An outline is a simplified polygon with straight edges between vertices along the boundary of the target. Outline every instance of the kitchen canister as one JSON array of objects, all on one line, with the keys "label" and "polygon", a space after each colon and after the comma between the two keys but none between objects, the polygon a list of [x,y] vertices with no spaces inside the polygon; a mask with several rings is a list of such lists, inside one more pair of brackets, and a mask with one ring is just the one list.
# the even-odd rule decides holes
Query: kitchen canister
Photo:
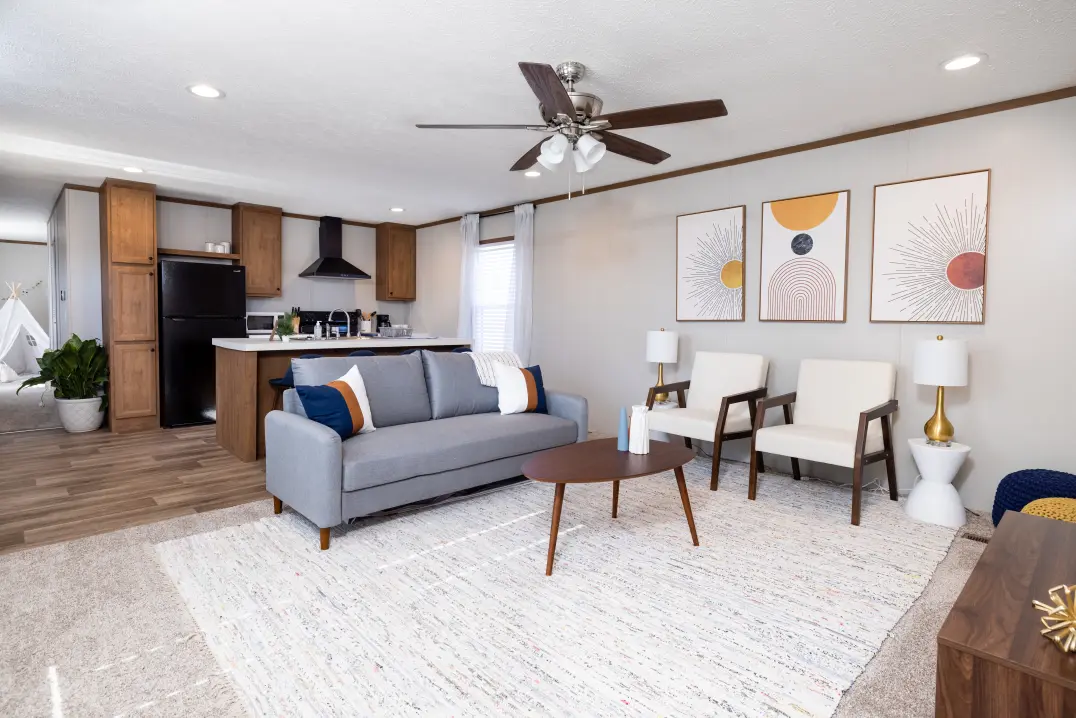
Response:
[{"label": "kitchen canister", "polygon": [[629,452],[636,454],[649,454],[649,424],[648,409],[646,405],[633,405],[630,423]]},{"label": "kitchen canister", "polygon": [[216,244],[212,242],[205,242],[204,247],[204,251],[209,252],[216,252]]}]

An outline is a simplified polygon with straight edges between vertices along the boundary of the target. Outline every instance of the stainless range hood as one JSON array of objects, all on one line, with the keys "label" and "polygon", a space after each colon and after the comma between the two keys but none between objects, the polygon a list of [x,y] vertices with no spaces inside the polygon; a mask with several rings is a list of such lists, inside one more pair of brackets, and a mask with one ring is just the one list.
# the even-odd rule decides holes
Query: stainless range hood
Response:
[{"label": "stainless range hood", "polygon": [[319,258],[299,274],[300,277],[355,280],[360,279],[370,279],[371,275],[361,270],[342,258],[342,220],[338,217],[322,216],[320,220],[319,229]]}]

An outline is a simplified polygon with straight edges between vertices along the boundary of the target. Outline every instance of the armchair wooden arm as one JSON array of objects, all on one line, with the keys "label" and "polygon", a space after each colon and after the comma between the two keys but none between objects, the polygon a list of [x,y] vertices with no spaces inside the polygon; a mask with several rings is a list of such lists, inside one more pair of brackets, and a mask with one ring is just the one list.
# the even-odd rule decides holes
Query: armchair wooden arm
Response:
[{"label": "armchair wooden arm", "polygon": [[715,427],[712,470],[710,489],[716,492],[718,485],[719,463],[723,441],[745,438],[750,438],[753,434],[753,430],[730,432],[725,431],[728,413],[731,406],[739,403],[748,402],[751,426],[755,424],[758,400],[765,399],[768,389],[764,386],[752,390],[722,397],[717,422]]},{"label": "armchair wooden arm", "polygon": [[648,390],[646,404],[649,409],[653,409],[654,397],[656,393],[669,393],[676,392],[680,408],[686,408],[686,399],[684,393],[689,387],[690,379],[678,382],[652,387]]},{"label": "armchair wooden arm", "polygon": [[898,406],[898,402],[895,398],[861,413],[861,422],[865,421],[867,422],[891,414],[897,410]]}]

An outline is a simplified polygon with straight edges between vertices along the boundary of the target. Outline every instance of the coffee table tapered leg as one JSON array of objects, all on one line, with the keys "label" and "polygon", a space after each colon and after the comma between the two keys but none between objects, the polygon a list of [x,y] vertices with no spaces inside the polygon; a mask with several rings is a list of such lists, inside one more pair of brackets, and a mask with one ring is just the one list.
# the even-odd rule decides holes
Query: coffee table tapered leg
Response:
[{"label": "coffee table tapered leg", "polygon": [[612,508],[612,518],[617,518],[618,507],[618,503],[619,487],[620,481],[613,481]]},{"label": "coffee table tapered leg", "polygon": [[685,478],[682,467],[676,467],[674,471],[682,502],[694,546],[699,546],[699,543],[688,496]]},{"label": "coffee table tapered leg", "polygon": [[556,546],[565,487],[565,483],[556,483],[550,537],[547,556],[546,575],[550,576],[552,572],[555,550]]}]

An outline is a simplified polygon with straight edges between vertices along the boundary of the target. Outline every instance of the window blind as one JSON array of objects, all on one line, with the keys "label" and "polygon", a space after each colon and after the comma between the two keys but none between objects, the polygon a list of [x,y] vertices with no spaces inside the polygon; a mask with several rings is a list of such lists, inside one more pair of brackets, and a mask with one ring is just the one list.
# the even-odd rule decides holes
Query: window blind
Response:
[{"label": "window blind", "polygon": [[499,242],[480,246],[478,250],[474,288],[473,321],[474,343],[477,351],[512,351],[515,314],[516,288],[515,253],[514,242]]}]

